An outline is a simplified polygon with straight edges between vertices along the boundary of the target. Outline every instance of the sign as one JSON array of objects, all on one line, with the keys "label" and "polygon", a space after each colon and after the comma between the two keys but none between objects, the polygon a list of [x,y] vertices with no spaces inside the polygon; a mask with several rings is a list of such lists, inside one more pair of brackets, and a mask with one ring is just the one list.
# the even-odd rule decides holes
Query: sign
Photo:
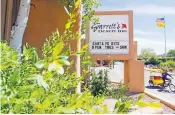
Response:
[{"label": "sign", "polygon": [[129,22],[128,15],[97,15],[99,18],[99,22],[95,24],[94,23],[90,23],[89,44],[89,50],[90,54],[129,54]]}]

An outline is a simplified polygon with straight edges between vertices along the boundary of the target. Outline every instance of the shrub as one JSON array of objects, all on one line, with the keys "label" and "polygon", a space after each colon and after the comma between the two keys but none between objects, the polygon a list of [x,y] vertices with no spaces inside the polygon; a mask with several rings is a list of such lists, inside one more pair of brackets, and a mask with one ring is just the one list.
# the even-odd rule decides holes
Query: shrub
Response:
[{"label": "shrub", "polygon": [[[175,61],[169,60],[167,62],[167,66],[170,68],[175,68]],[[160,64],[161,67],[166,67],[166,62],[163,62],[161,63]]]},{"label": "shrub", "polygon": [[[103,95],[95,97],[92,95],[90,91],[86,89],[82,94],[75,93],[75,89],[77,85],[82,79],[82,77],[77,78],[75,71],[71,71],[72,63],[68,61],[69,57],[76,54],[81,54],[81,52],[73,52],[66,46],[70,46],[70,42],[71,38],[79,39],[79,33],[77,32],[74,34],[72,31],[72,27],[75,22],[75,19],[78,12],[70,12],[70,19],[66,25],[66,30],[61,36],[58,31],[54,32],[52,36],[49,37],[44,44],[42,51],[43,56],[40,59],[35,49],[27,45],[25,46],[21,56],[18,55],[17,51],[13,49],[6,43],[0,42],[0,48],[3,55],[1,55],[0,61],[3,62],[0,66],[0,71],[1,77],[0,85],[2,94],[0,95],[1,103],[1,108],[0,113],[31,114],[48,114],[71,113],[69,114],[78,113],[95,113],[93,107],[98,106],[104,99]],[[80,4],[80,0],[77,0],[74,9]],[[105,111],[100,111],[101,114]],[[73,11],[77,11],[75,9]]]},{"label": "shrub", "polygon": [[117,103],[116,101],[114,112],[118,114],[122,114],[130,112],[131,110],[132,105],[133,101],[131,100],[126,101],[122,101],[120,98],[118,101],[117,99]]},{"label": "shrub", "polygon": [[130,99],[129,96],[129,90],[128,85],[126,85],[121,83],[117,86],[119,87],[113,87],[108,90],[109,94],[108,92],[108,96],[112,97],[113,98],[118,100],[121,99],[123,101],[128,101]]},{"label": "shrub", "polygon": [[97,73],[94,71],[92,71],[91,81],[91,85],[90,90],[91,88],[92,93],[94,96],[101,95],[105,93],[107,93],[108,89],[109,82],[108,77],[108,71],[106,70],[101,70]]},{"label": "shrub", "polygon": [[89,87],[89,83],[90,77],[89,79],[90,75],[90,66],[92,65],[92,61],[90,55],[89,57],[88,48],[88,44],[87,44],[83,46],[81,50],[81,74],[83,77],[83,81],[81,85],[82,89],[83,92],[85,86],[87,89]]},{"label": "shrub", "polygon": [[150,64],[154,65],[158,65],[162,62],[156,57],[152,57],[148,59],[145,61],[146,66],[147,65]]},{"label": "shrub", "polygon": [[[0,61],[3,62],[0,66],[1,80],[1,91],[2,93],[0,97],[1,101],[1,109],[0,113],[11,113],[30,114],[45,113],[50,114],[57,113],[95,113],[92,106],[98,106],[104,99],[104,95],[96,97],[92,96],[90,90],[85,90],[81,95],[75,93],[75,89],[77,85],[77,83],[81,81],[81,77],[77,79],[75,72],[71,72],[70,69],[71,65],[68,60],[67,61],[68,57],[61,54],[63,47],[61,47],[62,42],[60,40],[55,47],[51,48],[50,53],[49,51],[48,57],[39,58],[37,54],[35,49],[27,45],[25,46],[21,57],[19,57],[17,51],[13,49],[6,43],[1,42],[0,45],[1,52],[3,53],[2,57]],[[47,41],[48,44],[44,47],[50,47],[49,42],[51,41]],[[59,52],[55,51],[56,48],[59,48]],[[99,112],[102,113],[103,111]]]}]

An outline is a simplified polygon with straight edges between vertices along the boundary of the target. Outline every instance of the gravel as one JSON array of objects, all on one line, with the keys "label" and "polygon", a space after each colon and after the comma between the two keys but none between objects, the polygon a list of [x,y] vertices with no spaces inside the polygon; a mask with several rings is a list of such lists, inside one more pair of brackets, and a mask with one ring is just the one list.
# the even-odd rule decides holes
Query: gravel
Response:
[{"label": "gravel", "polygon": [[[175,110],[174,110],[171,108],[162,103],[161,103],[163,106],[163,114],[175,114]],[[154,99],[146,95],[142,98],[142,101],[147,102],[152,102],[153,100],[160,101],[155,99]],[[137,99],[140,94],[141,93],[130,93],[131,98],[135,99],[133,100]]]}]

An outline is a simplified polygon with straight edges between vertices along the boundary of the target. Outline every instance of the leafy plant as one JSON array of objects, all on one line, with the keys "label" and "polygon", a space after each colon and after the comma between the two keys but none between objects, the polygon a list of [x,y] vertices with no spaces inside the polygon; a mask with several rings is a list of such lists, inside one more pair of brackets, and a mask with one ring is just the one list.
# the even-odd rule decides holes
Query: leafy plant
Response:
[{"label": "leafy plant", "polygon": [[[0,45],[1,51],[3,54],[1,60],[2,64],[0,69],[1,75],[1,89],[2,95],[0,96],[1,102],[1,113],[6,113],[34,114],[38,114],[69,113],[97,113],[93,108],[93,106],[98,106],[104,99],[103,95],[95,97],[91,95],[91,91],[87,90],[81,94],[76,94],[75,89],[77,85],[82,79],[82,77],[77,78],[75,72],[70,71],[72,63],[68,61],[70,56],[83,52],[74,52],[69,48],[70,44],[70,40],[74,39],[79,39],[80,37],[78,32],[73,32],[72,28],[75,22],[75,18],[78,12],[76,10],[81,2],[79,0],[75,2],[74,7],[70,15],[70,19],[68,21],[66,25],[66,29],[64,33],[60,35],[58,31],[54,32],[52,36],[47,39],[42,49],[43,56],[39,58],[37,52],[36,54],[36,49],[26,45],[23,49],[22,55],[19,57],[17,51],[13,49],[6,43],[1,42]],[[105,109],[102,111],[99,113],[106,112],[106,107],[100,106],[100,107]],[[87,63],[82,63],[85,65]]]},{"label": "leafy plant", "polygon": [[114,112],[118,114],[127,113],[131,111],[132,103],[134,101],[130,100],[127,101],[123,101],[120,99],[116,102],[115,107],[115,108]]},{"label": "leafy plant", "polygon": [[136,105],[141,106],[139,107],[144,107],[148,106],[154,108],[161,108],[163,106],[158,102],[154,101],[150,102],[144,102],[141,100],[144,96],[144,93],[140,95],[137,100],[135,104]]},{"label": "leafy plant", "polygon": [[110,90],[109,91],[109,96],[110,96],[115,99],[117,99],[117,103],[116,101],[114,112],[117,113],[121,114],[130,112],[131,110],[132,105],[133,107],[133,102],[132,98],[129,97],[129,92],[128,85],[126,85],[122,83],[121,83],[117,86],[119,87],[114,87]]},{"label": "leafy plant", "polygon": [[[14,108],[16,112],[19,112],[21,107],[26,106],[25,100],[27,100],[29,95],[26,93],[29,92],[38,84],[35,84],[35,82],[26,80],[30,78],[29,74],[30,75],[32,73],[37,72],[34,66],[34,64],[37,59],[37,57],[35,53],[35,49],[31,48],[26,49],[25,47],[24,49],[23,54],[19,59],[17,51],[13,49],[5,42],[6,43],[1,42],[0,44],[1,48],[1,51],[5,53],[5,52],[10,54],[12,55],[10,56],[15,58],[11,58],[12,60],[8,60],[13,62],[12,65],[8,66],[5,68],[1,68],[1,90],[2,94],[0,98],[2,103],[1,106],[1,113],[6,113],[12,111]],[[9,58],[10,59],[10,57],[3,55],[1,59],[2,62],[8,62],[7,58]],[[22,110],[25,111],[29,111],[27,110]]]},{"label": "leafy plant", "polygon": [[162,61],[158,60],[158,57],[154,56],[156,57],[152,57],[150,58],[146,61],[145,62],[146,65],[151,64],[155,65],[159,65],[161,62]]},{"label": "leafy plant", "polygon": [[[82,19],[82,24],[83,22],[81,29],[82,34],[85,34],[87,30],[90,20],[91,21],[95,23],[98,22],[98,19],[95,15],[95,9],[96,9],[101,5],[98,0],[82,0],[82,5],[83,3],[82,8],[83,6]],[[73,7],[74,9],[74,5],[76,1],[77,0],[58,0],[59,2],[63,4],[65,8],[68,13],[68,14],[72,14],[69,12],[72,12]]]},{"label": "leafy plant", "polygon": [[129,90],[128,85],[126,85],[122,83],[121,83],[116,87],[112,87],[108,89],[108,96],[112,96],[111,97],[118,100],[119,99],[121,99],[123,101],[128,101],[130,99],[129,94]]},{"label": "leafy plant", "polygon": [[175,68],[175,61],[170,60],[168,61],[166,62],[168,63],[164,62],[162,62],[161,61],[160,66],[165,67],[166,67],[166,65],[167,63],[167,66],[173,68]]},{"label": "leafy plant", "polygon": [[7,42],[1,42],[0,47],[1,54],[0,57],[0,63],[1,61],[0,69],[4,70],[8,68],[9,67],[16,67],[18,63],[18,57],[17,56],[18,52],[13,49],[9,46]]},{"label": "leafy plant", "polygon": [[[88,28],[90,21],[94,22],[94,23],[98,22],[98,18],[95,15],[95,9],[96,9],[100,6],[100,2],[99,4],[98,0],[82,0],[81,3],[83,5],[81,5],[83,9],[82,10],[82,18],[81,33],[82,35],[86,35],[85,34]],[[92,64],[89,56],[87,50],[88,50],[88,46],[86,43],[82,48],[80,52],[72,53],[72,55],[76,54],[81,54],[81,67],[83,68],[81,73],[83,77],[84,81],[82,83],[82,87],[86,86],[87,87],[88,87],[89,75],[90,70],[88,66]],[[58,0],[59,2],[63,4],[65,9],[67,13],[71,18],[76,16],[74,15],[72,15],[72,13],[77,6],[78,8],[78,5],[75,5],[77,1],[81,1],[79,0]],[[66,24],[66,29],[69,28],[71,28],[73,24],[71,22]],[[70,38],[77,38],[75,37],[71,37],[74,36],[71,32],[72,36],[71,34]],[[75,22],[75,19],[72,19],[72,22]],[[77,36],[80,33],[76,33]],[[81,36],[82,39],[86,39],[84,38]],[[70,31],[67,31],[67,33],[69,32],[70,34]],[[66,38],[67,40],[67,35]]]},{"label": "leafy plant", "polygon": [[92,74],[91,78],[92,76],[91,83],[91,89],[92,93],[94,96],[99,95],[105,94],[108,90],[109,81],[108,78],[108,71],[106,70],[100,70],[98,73],[98,74],[94,71],[93,70]]},{"label": "leafy plant", "polygon": [[80,50],[81,56],[80,54],[81,62],[81,70],[82,68],[81,73],[82,77],[83,76],[82,88],[83,90],[83,86],[84,87],[88,88],[89,87],[90,75],[90,66],[92,65],[92,61],[90,55],[89,57],[88,48],[88,44],[84,44],[86,45],[83,45],[81,51]]}]

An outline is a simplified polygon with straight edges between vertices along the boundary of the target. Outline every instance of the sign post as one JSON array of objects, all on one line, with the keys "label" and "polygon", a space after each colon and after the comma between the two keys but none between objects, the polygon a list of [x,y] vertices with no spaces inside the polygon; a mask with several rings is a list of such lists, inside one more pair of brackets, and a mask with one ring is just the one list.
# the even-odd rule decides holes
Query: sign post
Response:
[{"label": "sign post", "polygon": [[88,33],[87,31],[86,41],[89,45],[89,51],[90,55],[95,62],[97,59],[102,60],[124,60],[124,84],[129,84],[129,90],[133,92],[143,92],[144,90],[144,65],[142,61],[140,61],[136,60],[137,54],[137,47],[133,40],[133,11],[99,11],[101,12],[96,12],[96,16],[100,19],[98,23],[90,23]]}]

